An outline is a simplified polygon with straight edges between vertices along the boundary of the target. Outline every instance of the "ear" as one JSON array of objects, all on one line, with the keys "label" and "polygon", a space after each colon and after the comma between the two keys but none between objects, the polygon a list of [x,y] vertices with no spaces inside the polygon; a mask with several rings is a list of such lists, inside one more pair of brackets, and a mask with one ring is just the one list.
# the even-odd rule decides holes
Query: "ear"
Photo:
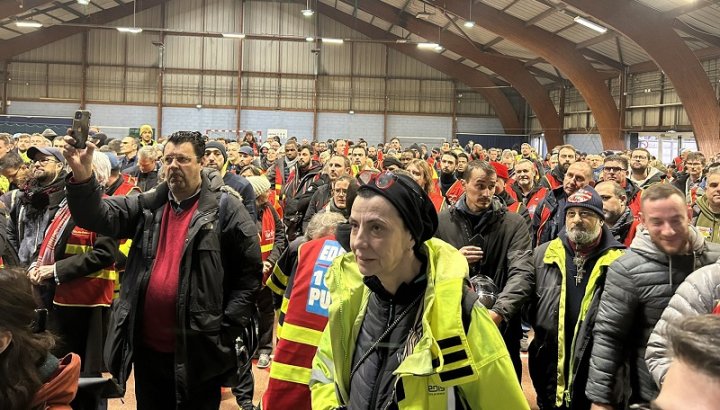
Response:
[{"label": "ear", "polygon": [[0,354],[4,352],[8,347],[12,341],[12,333],[8,330],[4,330],[6,331],[0,331]]}]

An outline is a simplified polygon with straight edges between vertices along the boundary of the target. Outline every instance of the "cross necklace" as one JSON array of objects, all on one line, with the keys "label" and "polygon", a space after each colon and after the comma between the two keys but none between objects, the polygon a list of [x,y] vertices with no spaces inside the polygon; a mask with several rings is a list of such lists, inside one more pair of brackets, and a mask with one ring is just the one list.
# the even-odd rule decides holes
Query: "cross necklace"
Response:
[{"label": "cross necklace", "polygon": [[585,255],[577,254],[573,257],[573,263],[575,264],[576,268],[575,282],[576,286],[579,286],[583,279],[585,272],[584,266],[586,259]]}]

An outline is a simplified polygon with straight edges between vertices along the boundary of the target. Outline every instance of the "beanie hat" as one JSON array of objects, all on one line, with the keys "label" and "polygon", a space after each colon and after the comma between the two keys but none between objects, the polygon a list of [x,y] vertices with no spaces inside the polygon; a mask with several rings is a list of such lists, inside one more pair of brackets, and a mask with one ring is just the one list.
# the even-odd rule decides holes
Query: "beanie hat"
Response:
[{"label": "beanie hat", "polygon": [[104,152],[104,153],[108,158],[110,162],[112,171],[120,170],[122,164],[118,156],[113,152]]},{"label": "beanie hat", "polygon": [[383,160],[382,167],[385,169],[390,166],[393,165],[397,166],[399,168],[404,169],[404,165],[396,158],[392,156],[385,156]]},{"label": "beanie hat", "polygon": [[[379,174],[375,173],[371,176],[371,180],[366,183],[361,182],[358,192],[363,191],[373,191],[388,200],[397,210],[415,241],[415,247],[419,248],[421,244],[433,237],[438,226],[438,217],[434,206],[427,194],[412,178],[405,175],[399,175],[386,171]],[[378,178],[389,178],[395,178],[386,188],[379,188],[376,183]],[[363,181],[363,173],[358,179]],[[369,174],[369,171],[364,171]]]},{"label": "beanie hat", "polygon": [[602,199],[598,193],[591,186],[585,186],[569,196],[566,202],[565,208],[565,212],[572,207],[581,207],[586,208],[596,213],[603,221],[604,219],[603,204]]},{"label": "beanie hat", "polygon": [[266,176],[250,176],[245,178],[251,185],[253,189],[256,196],[257,197],[268,191],[271,187],[269,180]]},{"label": "beanie hat", "polygon": [[224,159],[223,164],[225,161],[226,163],[228,158],[226,149],[224,145],[219,142],[215,141],[210,141],[205,144],[205,150],[210,149],[215,149],[219,150]]},{"label": "beanie hat", "polygon": [[497,177],[502,179],[505,180],[509,179],[509,172],[507,166],[501,163],[494,161],[493,161],[489,163],[492,165],[496,172]]},{"label": "beanie hat", "polygon": [[149,131],[153,136],[153,130],[151,126],[146,124],[140,127],[139,133],[141,134],[144,132]]}]

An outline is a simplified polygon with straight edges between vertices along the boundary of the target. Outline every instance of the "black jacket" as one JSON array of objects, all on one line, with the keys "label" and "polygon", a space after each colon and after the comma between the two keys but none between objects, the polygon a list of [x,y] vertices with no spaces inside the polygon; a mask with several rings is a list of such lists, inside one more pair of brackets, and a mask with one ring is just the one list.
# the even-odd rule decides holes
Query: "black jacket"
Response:
[{"label": "black jacket", "polygon": [[557,237],[564,227],[565,223],[565,218],[562,211],[567,198],[564,188],[561,186],[553,190],[548,190],[547,194],[540,204],[536,208],[532,218],[532,223],[531,232],[533,232],[533,246],[538,246]]},{"label": "black jacket", "polygon": [[[308,225],[313,216],[324,208],[332,198],[332,184],[328,182],[317,188],[317,189],[311,198],[307,209],[303,218],[303,231],[306,231]],[[324,176],[320,179],[325,180]]]},{"label": "black jacket", "polygon": [[227,171],[223,177],[224,184],[234,189],[241,196],[242,202],[249,214],[254,218],[257,216],[256,203],[256,196],[252,186],[248,180],[244,177]]},{"label": "black jacket", "polygon": [[141,172],[138,165],[134,165],[127,168],[122,171],[122,173],[137,179],[136,185],[139,187],[142,192],[146,192],[158,185],[159,181],[158,173],[160,169],[160,165],[157,163],[155,169],[147,173]]},{"label": "black jacket", "polygon": [[[435,236],[449,243],[458,249],[471,244],[483,248],[484,260],[470,266],[470,275],[484,274],[490,277],[501,291],[492,310],[498,313],[506,320],[513,318],[519,311],[522,301],[516,291],[518,287],[526,282],[533,270],[530,237],[525,220],[521,215],[509,212],[500,199],[494,197],[488,212],[487,217],[481,221],[481,226],[471,226],[470,219],[462,208],[465,201],[464,195],[455,205],[444,210],[439,215],[439,225]],[[471,243],[473,236],[475,241]]]},{"label": "black jacket", "polygon": [[629,363],[630,368],[630,383],[633,393],[632,402],[648,402],[657,396],[658,388],[648,370],[644,357],[648,339],[666,306],[678,287],[692,271],[716,261],[720,255],[720,245],[705,241],[695,228],[689,226],[692,254],[685,256],[669,256],[656,247],[646,230],[639,230],[628,251],[614,262],[608,270],[605,289],[601,301],[593,334],[595,342],[592,351],[588,383],[586,387],[587,397],[597,403],[618,404],[613,393],[618,387],[616,375],[619,369]]},{"label": "black jacket", "polygon": [[[567,313],[568,305],[563,301],[561,306],[561,287],[564,276],[562,272],[567,262],[571,263],[574,253],[568,244],[564,229],[559,239],[545,243],[536,248],[533,256],[535,269],[529,300],[530,323],[534,329],[535,335],[528,352],[528,356],[530,375],[542,409],[555,407],[556,393],[558,381],[558,347],[559,316],[563,311],[566,316],[563,320],[565,327],[565,353],[569,352],[574,332],[574,325],[568,329]],[[572,374],[574,375],[572,384],[569,389],[574,409],[590,408],[590,404],[585,396],[585,390],[590,352],[592,348],[592,331],[604,286],[606,270],[610,259],[598,266],[600,274],[587,312],[579,322],[577,337],[572,352],[572,361],[566,360],[563,365],[573,363]],[[593,267],[597,265],[598,261],[612,249],[623,249],[622,245],[615,240],[605,225],[602,232],[603,237],[597,247],[586,260],[593,265],[586,265],[586,281],[590,278]],[[573,281],[571,274],[566,271],[565,277]],[[553,244],[552,252],[548,253],[548,247]],[[564,372],[566,376],[570,374],[567,367]],[[578,311],[569,317],[578,317]]]},{"label": "black jacket", "polygon": [[[234,341],[241,333],[252,311],[260,284],[262,268],[258,233],[255,223],[237,197],[230,193],[224,193],[223,183],[218,174],[203,171],[198,207],[188,229],[182,259],[178,291],[175,373],[178,404],[185,401],[194,387],[232,372],[236,364]],[[143,300],[155,258],[163,211],[169,200],[169,187],[163,182],[154,190],[139,195],[102,198],[102,189],[93,177],[87,183],[67,183],[68,203],[73,216],[79,226],[115,238],[129,238],[133,240],[124,274],[121,279],[121,294],[113,307],[105,350],[106,363],[112,374],[123,384],[128,378],[135,345],[143,337],[137,333],[142,327]]]}]

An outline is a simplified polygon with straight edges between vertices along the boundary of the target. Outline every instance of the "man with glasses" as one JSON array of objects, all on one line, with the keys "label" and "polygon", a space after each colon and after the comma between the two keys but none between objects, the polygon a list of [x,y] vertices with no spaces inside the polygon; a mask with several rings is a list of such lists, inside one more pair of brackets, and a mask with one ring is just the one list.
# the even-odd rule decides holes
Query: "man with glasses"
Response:
[{"label": "man with glasses", "polygon": [[659,170],[649,165],[651,157],[650,152],[643,148],[637,148],[632,151],[630,165],[632,171],[628,178],[641,189],[645,189],[655,183],[662,182],[661,173]]},{"label": "man with glasses", "polygon": [[122,139],[121,142],[119,154],[122,155],[121,169],[122,171],[136,165],[137,163],[138,142],[135,138],[131,136],[127,136]]},{"label": "man with glasses", "polygon": [[635,218],[639,217],[642,190],[633,182],[628,177],[628,162],[627,158],[619,155],[612,155],[605,158],[603,172],[603,181],[613,181],[619,184],[625,190],[627,199],[626,202],[632,213]]},{"label": "man with glasses", "polygon": [[706,159],[704,155],[700,152],[691,152],[687,154],[684,164],[684,172],[679,174],[677,178],[673,181],[673,185],[682,191],[685,195],[687,205],[691,206],[695,204],[696,200],[703,195],[706,187],[706,182],[703,175]]},{"label": "man with glasses", "polygon": [[112,375],[124,386],[129,376],[130,365],[134,363],[135,390],[138,409],[186,408],[199,409],[218,409],[220,402],[220,386],[231,375],[237,373],[236,344],[247,332],[261,278],[262,266],[258,232],[254,221],[236,195],[224,188],[218,174],[204,171],[201,163],[205,150],[205,144],[199,132],[176,132],[170,136],[164,148],[165,181],[153,190],[136,196],[104,198],[92,171],[91,157],[96,147],[89,142],[86,149],[74,149],[72,137],[66,137],[65,155],[73,172],[67,183],[68,205],[78,226],[115,238],[132,238],[133,244],[121,282],[120,296],[113,306],[106,347],[106,362]]},{"label": "man with glasses", "polygon": [[66,173],[64,169],[65,161],[59,149],[55,148],[46,148],[30,147],[27,154],[31,159],[31,175],[26,189],[10,211],[10,217],[8,229],[8,242],[17,253],[21,266],[28,267],[32,263],[36,261],[45,232],[60,206],[65,198],[65,179]]}]

